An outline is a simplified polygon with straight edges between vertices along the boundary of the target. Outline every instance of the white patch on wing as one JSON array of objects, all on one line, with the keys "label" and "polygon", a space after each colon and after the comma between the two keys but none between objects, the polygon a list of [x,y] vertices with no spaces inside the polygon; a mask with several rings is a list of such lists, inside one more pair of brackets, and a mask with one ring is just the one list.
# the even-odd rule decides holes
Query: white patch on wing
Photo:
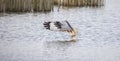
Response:
[{"label": "white patch on wing", "polygon": [[59,29],[55,26],[53,22],[51,23],[50,24],[50,30],[55,31],[59,31],[61,29]]}]

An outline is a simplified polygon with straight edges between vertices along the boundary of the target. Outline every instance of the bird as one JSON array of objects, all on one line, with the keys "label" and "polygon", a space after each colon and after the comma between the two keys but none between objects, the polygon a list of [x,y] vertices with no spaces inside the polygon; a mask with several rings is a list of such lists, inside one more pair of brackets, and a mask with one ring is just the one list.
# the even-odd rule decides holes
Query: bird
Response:
[{"label": "bird", "polygon": [[75,43],[76,39],[77,30],[73,28],[67,20],[64,21],[48,21],[43,23],[45,29],[53,31],[57,31],[66,32],[71,35],[72,42],[73,40]]}]

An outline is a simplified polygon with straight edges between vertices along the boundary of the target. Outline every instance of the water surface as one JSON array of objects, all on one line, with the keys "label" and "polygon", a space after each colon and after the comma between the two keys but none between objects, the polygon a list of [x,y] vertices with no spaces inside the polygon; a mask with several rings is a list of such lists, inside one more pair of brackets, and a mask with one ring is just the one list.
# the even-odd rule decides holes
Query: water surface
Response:
[{"label": "water surface", "polygon": [[[0,60],[3,61],[120,61],[120,13],[119,15],[120,11],[119,5],[120,0],[106,0],[106,3],[104,7],[98,8],[93,8],[85,7],[79,8],[81,7],[71,8],[61,8],[59,12],[57,10],[58,7],[55,7],[55,9],[53,12],[47,13],[24,13],[20,14],[14,13],[9,14],[3,13],[5,14],[0,14]],[[77,42],[70,42],[70,38],[69,34],[61,32],[47,31],[49,30],[44,29],[42,24],[43,24],[44,21],[62,21],[64,20],[68,20],[72,26],[78,30],[77,38]]]}]

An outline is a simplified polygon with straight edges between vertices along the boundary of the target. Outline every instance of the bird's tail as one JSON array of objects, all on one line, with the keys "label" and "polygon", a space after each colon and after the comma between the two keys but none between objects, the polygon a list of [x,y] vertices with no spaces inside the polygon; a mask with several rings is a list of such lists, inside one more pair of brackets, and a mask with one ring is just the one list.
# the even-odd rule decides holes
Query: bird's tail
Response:
[{"label": "bird's tail", "polygon": [[44,22],[43,24],[45,28],[50,30],[50,23],[52,22]]}]

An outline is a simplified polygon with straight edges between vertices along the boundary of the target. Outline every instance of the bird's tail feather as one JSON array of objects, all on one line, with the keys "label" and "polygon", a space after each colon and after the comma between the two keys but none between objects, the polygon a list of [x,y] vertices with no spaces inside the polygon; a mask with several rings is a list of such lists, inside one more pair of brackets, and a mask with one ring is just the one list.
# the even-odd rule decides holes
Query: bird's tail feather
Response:
[{"label": "bird's tail feather", "polygon": [[50,23],[52,22],[44,22],[43,24],[45,28],[50,30]]}]

